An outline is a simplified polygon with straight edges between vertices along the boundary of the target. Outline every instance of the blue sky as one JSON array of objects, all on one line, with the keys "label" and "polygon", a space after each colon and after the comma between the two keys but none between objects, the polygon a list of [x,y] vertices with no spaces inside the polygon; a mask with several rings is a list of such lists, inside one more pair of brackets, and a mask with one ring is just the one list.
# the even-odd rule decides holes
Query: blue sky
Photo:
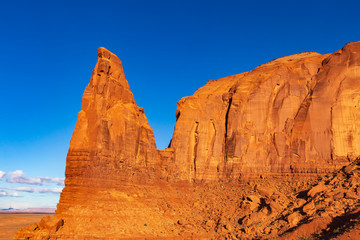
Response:
[{"label": "blue sky", "polygon": [[101,46],[113,52],[122,60],[126,76],[139,106],[143,107],[154,132],[159,150],[165,148],[169,142],[174,128],[176,103],[182,97],[191,95],[209,80],[248,71],[275,58],[306,51],[325,53],[334,52],[349,42],[360,40],[360,30],[358,14],[360,1],[225,1],[144,1],[88,1],[3,1],[0,10],[0,41],[1,49],[0,70],[1,74],[0,115],[0,177],[0,208],[15,207],[55,207],[59,196],[58,189],[62,187],[59,183],[35,181],[46,178],[64,178],[65,161],[70,139],[81,104],[81,98],[97,60],[97,48]]}]

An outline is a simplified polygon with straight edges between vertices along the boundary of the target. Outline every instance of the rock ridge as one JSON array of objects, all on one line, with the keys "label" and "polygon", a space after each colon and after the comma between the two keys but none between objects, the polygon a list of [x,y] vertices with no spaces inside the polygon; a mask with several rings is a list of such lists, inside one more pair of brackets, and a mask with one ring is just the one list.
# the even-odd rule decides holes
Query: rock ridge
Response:
[{"label": "rock ridge", "polygon": [[[142,108],[138,107],[125,76],[121,62],[117,56],[104,48],[98,48],[98,61],[83,95],[82,103],[66,160],[65,187],[62,191],[55,215],[42,219],[40,223],[19,230],[14,239],[205,239],[213,238],[226,239],[249,239],[285,235],[302,221],[315,219],[317,211],[332,211],[323,198],[326,182],[313,182],[316,177],[338,170],[330,181],[345,183],[348,189],[343,194],[351,196],[345,201],[347,210],[359,201],[359,184],[354,176],[358,175],[358,159],[360,155],[360,70],[360,42],[350,43],[335,53],[323,55],[313,52],[302,53],[276,59],[260,66],[251,71],[208,82],[191,96],[182,98],[177,104],[176,123],[173,136],[168,148],[161,151],[157,150],[154,135]],[[350,172],[346,176],[351,180],[342,180],[340,168],[346,165]],[[336,217],[346,210],[339,205],[334,213],[320,215]],[[319,201],[324,204],[324,209],[318,209],[314,204]],[[308,191],[307,198],[296,197],[304,191]],[[255,228],[260,223],[266,224],[265,228]],[[330,188],[341,192],[333,183]],[[301,177],[304,181],[292,181]],[[318,199],[319,190],[322,198]]]}]

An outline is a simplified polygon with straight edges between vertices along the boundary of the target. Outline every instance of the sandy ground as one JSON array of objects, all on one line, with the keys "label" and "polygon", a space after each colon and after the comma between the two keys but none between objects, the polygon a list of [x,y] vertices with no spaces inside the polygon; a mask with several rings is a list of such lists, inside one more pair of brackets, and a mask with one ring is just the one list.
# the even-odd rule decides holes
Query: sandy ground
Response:
[{"label": "sandy ground", "polygon": [[7,214],[0,214],[0,240],[9,240],[13,239],[13,237],[17,230],[28,225],[39,222],[41,218],[51,214],[11,214],[5,213]]}]

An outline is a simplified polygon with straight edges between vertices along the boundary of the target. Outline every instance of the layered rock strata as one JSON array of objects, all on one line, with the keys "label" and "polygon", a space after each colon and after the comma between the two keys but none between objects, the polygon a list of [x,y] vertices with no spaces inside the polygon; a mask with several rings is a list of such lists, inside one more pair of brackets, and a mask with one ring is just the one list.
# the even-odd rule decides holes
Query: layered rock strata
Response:
[{"label": "layered rock strata", "polygon": [[176,125],[170,148],[173,152],[173,161],[177,166],[175,178],[191,181],[244,180],[272,175],[297,175],[304,176],[329,172],[360,155],[359,135],[360,127],[359,96],[360,86],[359,57],[360,42],[348,44],[342,49],[332,54],[322,55],[315,53],[303,53],[277,59],[269,63],[262,65],[250,72],[232,76],[209,82],[192,96],[181,99],[178,104]]},{"label": "layered rock strata", "polygon": [[58,207],[59,212],[76,202],[83,191],[87,192],[90,189],[104,189],[115,188],[125,183],[138,182],[149,182],[157,168],[158,156],[153,132],[148,123],[143,109],[137,106],[124,74],[121,61],[113,54],[104,48],[98,48],[98,60],[89,83],[84,92],[81,109],[70,144],[66,162],[65,187],[62,193]]},{"label": "layered rock strata", "polygon": [[[360,99],[360,42],[348,44],[342,49],[332,54],[304,53],[281,58],[260,66],[252,71],[209,82],[192,96],[181,99],[178,104],[174,134],[169,147],[161,151],[157,151],[153,132],[148,123],[143,109],[137,106],[124,75],[121,62],[114,54],[103,48],[98,49],[98,60],[89,84],[84,92],[82,105],[71,141],[67,158],[65,187],[62,192],[55,216],[45,218],[39,223],[20,230],[14,239],[135,239],[184,238],[207,239],[212,237],[249,239],[262,234],[276,236],[275,227],[284,225],[282,234],[303,219],[304,212],[293,214],[283,211],[293,206],[289,199],[298,202],[285,194],[294,194],[282,185],[276,194],[252,185],[243,186],[238,183],[261,178],[260,183],[270,189],[286,182],[288,177],[308,177],[332,171],[360,155],[359,134],[360,115],[358,110]],[[246,227],[266,220],[274,228],[253,229]],[[286,223],[275,222],[282,218],[279,213],[287,217]],[[292,188],[301,193],[302,187],[295,184]],[[358,194],[353,202],[358,201]],[[296,204],[303,206],[304,202]]]}]

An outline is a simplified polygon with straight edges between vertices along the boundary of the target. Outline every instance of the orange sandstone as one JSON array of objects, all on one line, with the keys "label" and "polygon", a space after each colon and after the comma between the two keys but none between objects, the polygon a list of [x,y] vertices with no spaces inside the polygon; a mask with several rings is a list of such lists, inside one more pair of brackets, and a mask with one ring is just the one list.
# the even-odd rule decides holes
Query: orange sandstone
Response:
[{"label": "orange sandstone", "polygon": [[[168,149],[157,151],[152,129],[148,124],[143,109],[137,106],[124,75],[121,62],[115,55],[103,48],[98,49],[98,62],[83,96],[83,101],[71,142],[67,158],[65,187],[62,192],[55,216],[43,219],[40,223],[19,230],[14,239],[157,239],[161,238],[178,239],[245,239],[295,236],[298,232],[291,232],[298,228],[306,234],[313,234],[308,226],[326,227],[333,219],[353,209],[360,199],[359,162],[355,161],[342,170],[316,182],[313,177],[333,171],[360,157],[360,114],[358,109],[360,100],[360,42],[346,44],[344,48],[332,54],[303,53],[281,58],[260,66],[252,71],[209,82],[192,96],[181,99],[177,104],[175,132]],[[310,179],[302,182],[293,181],[294,178]]]},{"label": "orange sandstone", "polygon": [[315,53],[303,53],[277,59],[269,63],[262,65],[250,72],[223,78],[216,81],[209,81],[206,85],[195,92],[193,96],[181,99],[178,104],[176,125],[170,148],[174,151],[173,160],[178,170],[174,177],[190,181],[212,181],[233,179],[238,180],[252,179],[272,175],[295,175],[304,176],[329,172],[360,155],[359,132],[360,126],[359,103],[360,53],[360,42],[348,44],[342,49],[333,54],[323,55]]}]

